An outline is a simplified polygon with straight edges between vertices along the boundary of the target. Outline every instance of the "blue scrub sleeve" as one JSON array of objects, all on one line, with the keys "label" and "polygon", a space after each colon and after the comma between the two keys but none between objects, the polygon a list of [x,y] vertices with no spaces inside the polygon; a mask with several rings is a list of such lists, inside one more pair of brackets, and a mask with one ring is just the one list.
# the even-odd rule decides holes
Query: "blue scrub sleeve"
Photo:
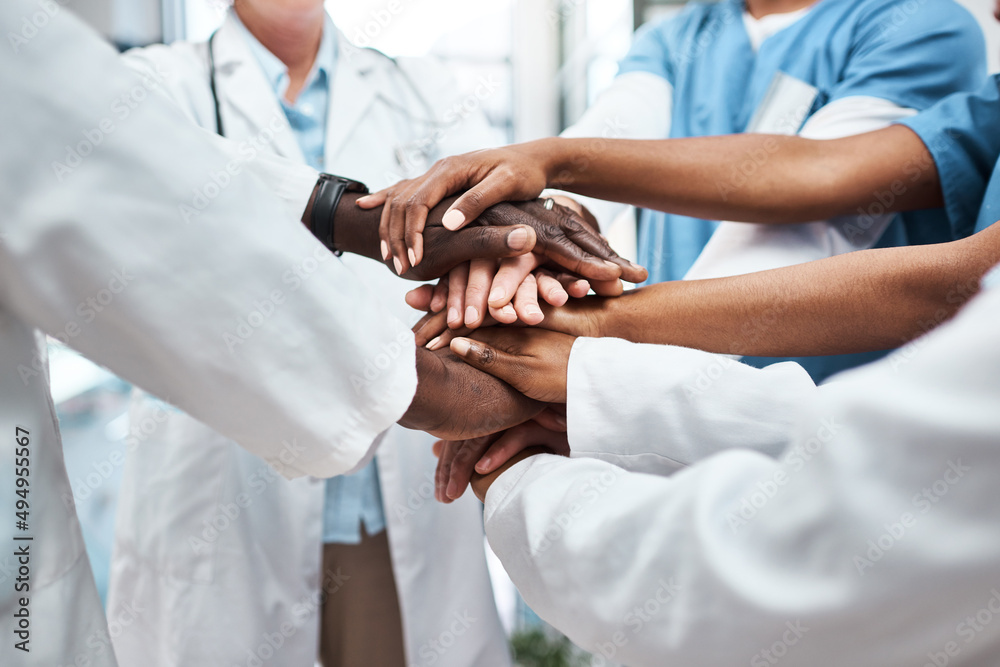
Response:
[{"label": "blue scrub sleeve", "polygon": [[1000,74],[988,78],[986,83],[977,93],[957,93],[948,97],[924,112],[901,122],[919,136],[933,157],[939,175],[949,222],[957,239],[973,232],[985,193],[1000,156]]},{"label": "blue scrub sleeve", "polygon": [[859,28],[850,47],[853,54],[840,81],[830,93],[829,101],[854,96],[871,96],[887,100],[903,107],[924,110],[955,91],[973,91],[979,87],[987,73],[985,40],[977,21],[968,11],[952,0],[908,0],[904,2],[875,3],[857,22]]},{"label": "blue scrub sleeve", "polygon": [[676,39],[676,30],[680,16],[650,22],[643,25],[635,34],[631,48],[619,65],[619,75],[630,72],[648,72],[662,77],[674,86],[674,71],[671,56]]}]

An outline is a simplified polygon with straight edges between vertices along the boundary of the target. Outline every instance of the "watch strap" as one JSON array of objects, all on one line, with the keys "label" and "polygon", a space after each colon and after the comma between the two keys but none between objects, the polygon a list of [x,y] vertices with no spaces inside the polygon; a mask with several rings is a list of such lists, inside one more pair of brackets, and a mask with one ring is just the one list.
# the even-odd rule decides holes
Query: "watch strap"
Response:
[{"label": "watch strap", "polygon": [[331,174],[321,173],[317,186],[317,192],[313,203],[311,223],[310,227],[315,237],[338,256],[343,253],[334,246],[335,215],[337,208],[344,193],[348,192],[368,194],[369,190],[363,183]]}]

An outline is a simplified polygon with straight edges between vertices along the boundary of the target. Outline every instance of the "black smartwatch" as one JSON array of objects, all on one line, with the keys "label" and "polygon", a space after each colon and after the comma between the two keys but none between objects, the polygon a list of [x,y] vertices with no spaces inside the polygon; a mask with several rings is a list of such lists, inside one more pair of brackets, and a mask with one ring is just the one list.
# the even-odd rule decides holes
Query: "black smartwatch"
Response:
[{"label": "black smartwatch", "polygon": [[345,192],[367,194],[370,190],[361,182],[321,172],[318,183],[316,195],[313,203],[310,227],[315,237],[338,256],[343,252],[334,247],[333,239],[334,235],[335,214],[340,201]]}]

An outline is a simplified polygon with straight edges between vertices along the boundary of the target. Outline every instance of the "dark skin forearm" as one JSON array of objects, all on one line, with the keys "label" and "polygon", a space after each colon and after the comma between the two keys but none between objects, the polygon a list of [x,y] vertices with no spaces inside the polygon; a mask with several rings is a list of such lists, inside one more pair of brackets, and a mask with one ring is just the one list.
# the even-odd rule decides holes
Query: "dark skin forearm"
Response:
[{"label": "dark skin forearm", "polygon": [[896,348],[949,319],[978,289],[980,277],[1000,260],[1000,224],[966,239],[944,244],[861,251],[785,268],[728,278],[663,283],[636,290],[615,299],[587,298],[548,312],[542,327],[577,335],[618,337],[641,343],[672,344],[721,353],[756,356],[803,356],[840,354]]},{"label": "dark skin forearm", "polygon": [[905,126],[894,127],[836,140],[815,141],[798,137],[755,134],[648,141],[592,139],[547,139],[511,148],[528,151],[531,159],[542,165],[550,187],[557,187],[583,195],[701,218],[766,223],[791,223],[827,219],[836,215],[855,214],[881,201],[892,200],[885,209],[895,211],[938,207],[943,203],[936,167],[921,139]]},{"label": "dark skin forearm", "polygon": [[[333,244],[339,251],[363,256],[384,263],[390,270],[394,270],[391,259],[384,260],[381,253],[379,233],[379,225],[382,209],[361,209],[355,202],[364,195],[356,193],[344,193],[336,209]],[[433,224],[440,224],[441,218],[454,198],[448,198],[428,213],[428,223]],[[308,228],[311,222],[313,201],[317,192],[314,191],[301,220]]]}]

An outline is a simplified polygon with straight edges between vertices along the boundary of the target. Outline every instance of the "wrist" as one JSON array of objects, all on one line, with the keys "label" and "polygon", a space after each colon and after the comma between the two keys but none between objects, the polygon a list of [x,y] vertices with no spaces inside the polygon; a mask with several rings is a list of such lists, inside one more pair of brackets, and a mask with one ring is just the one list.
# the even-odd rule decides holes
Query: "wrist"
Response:
[{"label": "wrist", "polygon": [[518,463],[538,454],[552,453],[542,446],[534,446],[525,449],[512,456],[509,460],[491,473],[484,475],[477,473],[473,473],[470,481],[470,485],[474,493],[480,501],[485,503],[486,494],[494,482],[505,472]]},{"label": "wrist", "polygon": [[556,137],[552,137],[534,141],[526,144],[532,157],[541,168],[546,181],[546,187],[558,187],[562,175],[568,171],[571,165],[571,158],[564,149],[566,140]]},{"label": "wrist", "polygon": [[360,210],[355,201],[362,195],[367,194],[368,190],[364,184],[350,179],[323,173],[318,180],[307,205],[303,220],[313,235],[327,248],[337,254],[347,251],[368,255],[367,240],[355,227],[363,226],[372,216],[348,214]]}]

